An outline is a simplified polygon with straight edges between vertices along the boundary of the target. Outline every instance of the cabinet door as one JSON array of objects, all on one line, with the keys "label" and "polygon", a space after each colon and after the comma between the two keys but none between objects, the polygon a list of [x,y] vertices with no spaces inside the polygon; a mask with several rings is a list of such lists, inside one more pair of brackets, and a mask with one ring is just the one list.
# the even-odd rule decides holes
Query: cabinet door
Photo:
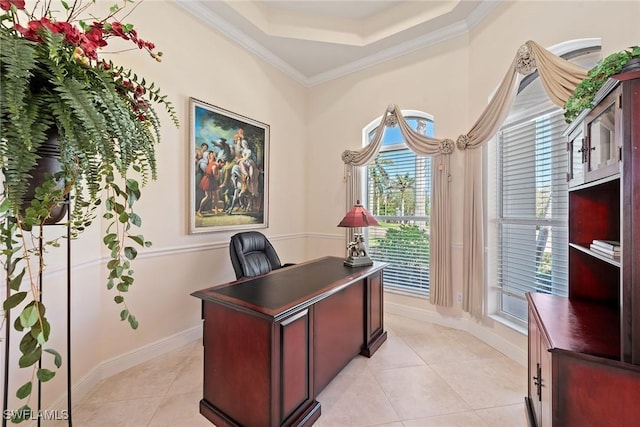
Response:
[{"label": "cabinet door", "polygon": [[528,394],[532,418],[535,426],[540,427],[541,425],[542,402],[538,380],[541,376],[541,366],[540,362],[541,340],[539,329],[534,317],[529,312],[528,333]]},{"label": "cabinet door", "polygon": [[581,123],[571,133],[568,140],[567,147],[568,154],[567,158],[568,164],[567,180],[570,187],[582,184],[584,181],[584,173],[586,158],[586,143],[583,124]]},{"label": "cabinet door", "polygon": [[552,427],[552,354],[541,341],[540,373],[540,380],[541,418],[540,427]]},{"label": "cabinet door", "polygon": [[552,374],[551,370],[552,362],[552,355],[548,350],[535,317],[529,310],[528,333],[529,357],[528,364],[528,370],[529,374],[528,383],[528,391],[532,413],[536,427],[552,427]]},{"label": "cabinet door", "polygon": [[586,181],[591,181],[613,175],[620,172],[620,103],[620,87],[605,97],[587,116],[585,121],[586,125],[587,147],[587,162]]}]

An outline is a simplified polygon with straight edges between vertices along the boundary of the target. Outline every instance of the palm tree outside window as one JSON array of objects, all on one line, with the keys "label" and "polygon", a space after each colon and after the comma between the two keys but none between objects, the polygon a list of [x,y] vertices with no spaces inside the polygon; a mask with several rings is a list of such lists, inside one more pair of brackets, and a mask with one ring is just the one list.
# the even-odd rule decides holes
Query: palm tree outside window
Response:
[{"label": "palm tree outside window", "polygon": [[[397,127],[386,127],[379,155],[365,168],[365,175],[363,193],[367,208],[378,220],[380,226],[366,228],[365,235],[371,258],[390,264],[385,270],[384,281],[385,289],[424,296],[428,296],[429,288],[430,226],[431,174],[431,158],[417,155],[409,149]],[[433,136],[433,120],[430,115],[416,111],[402,111],[405,119],[415,131],[428,136]],[[364,128],[365,144],[370,142],[380,121],[380,117]]]}]

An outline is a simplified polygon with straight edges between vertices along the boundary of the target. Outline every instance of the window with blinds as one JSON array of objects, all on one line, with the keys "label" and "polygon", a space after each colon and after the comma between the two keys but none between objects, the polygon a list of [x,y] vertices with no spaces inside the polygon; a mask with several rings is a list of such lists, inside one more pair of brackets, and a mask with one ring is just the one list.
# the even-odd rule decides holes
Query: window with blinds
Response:
[{"label": "window with blinds", "polygon": [[527,321],[526,291],[562,295],[567,295],[568,266],[568,203],[566,139],[561,136],[566,126],[561,109],[554,112],[538,116],[515,125],[503,127],[498,135],[496,155],[497,181],[497,240],[496,255],[497,271],[496,275],[500,292],[500,309],[503,314]]},{"label": "window with blinds", "polygon": [[[407,148],[398,128],[386,128],[380,152],[373,162],[366,167],[366,207],[379,221],[380,227],[369,227],[364,231],[371,259],[388,263],[384,276],[384,285],[386,289],[393,289],[415,294],[428,295],[429,288],[430,226],[431,158],[417,155]],[[433,122],[425,117],[404,117],[413,129],[426,135],[433,135]],[[374,127],[367,132],[371,140],[375,131]]]},{"label": "window with blinds", "polygon": [[[517,323],[526,324],[528,315],[525,295],[528,291],[566,296],[568,291],[568,199],[566,138],[562,136],[567,125],[564,120],[563,111],[551,102],[537,74],[533,73],[523,79],[507,119],[492,143],[488,144],[487,169],[488,246],[489,250],[487,271],[491,294],[489,302],[492,312]],[[566,59],[587,69],[592,68],[601,58],[600,45],[580,47],[561,55]]]}]

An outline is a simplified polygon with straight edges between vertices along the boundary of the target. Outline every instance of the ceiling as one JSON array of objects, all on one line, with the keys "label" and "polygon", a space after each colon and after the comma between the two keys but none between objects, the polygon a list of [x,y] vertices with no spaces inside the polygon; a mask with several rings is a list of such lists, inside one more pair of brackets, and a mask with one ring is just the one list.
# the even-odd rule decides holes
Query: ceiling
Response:
[{"label": "ceiling", "polygon": [[493,11],[502,0],[299,0],[295,1],[273,0],[254,1],[242,0],[178,0],[179,4],[187,11],[208,25],[276,67],[305,86],[312,86],[443,41],[467,32]]}]

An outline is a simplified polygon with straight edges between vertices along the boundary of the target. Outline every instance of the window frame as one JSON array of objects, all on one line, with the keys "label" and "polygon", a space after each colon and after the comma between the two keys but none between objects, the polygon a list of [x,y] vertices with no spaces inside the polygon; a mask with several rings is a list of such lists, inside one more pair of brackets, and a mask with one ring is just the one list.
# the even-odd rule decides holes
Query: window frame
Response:
[{"label": "window frame", "polygon": [[[368,178],[368,168],[369,164],[359,168],[359,177],[360,184],[357,197],[366,208],[373,214],[375,214],[368,205],[368,189],[369,185]],[[427,299],[429,296],[430,284],[430,279],[428,285],[429,289],[424,290],[398,286],[388,285],[384,287],[385,291]],[[403,116],[405,120],[418,119],[423,119],[431,122],[432,127],[435,123],[433,115],[419,110],[401,110]],[[363,147],[368,145],[370,141],[370,136],[379,127],[382,116],[379,116],[364,127],[362,131],[362,139]],[[410,219],[416,221],[425,221],[429,230],[431,226],[431,215],[425,215],[424,217],[410,216],[391,216],[387,215],[383,216],[374,215],[377,219],[390,220]],[[405,149],[413,152],[404,141],[394,144],[384,145],[384,136],[377,156],[384,152]],[[429,187],[428,199],[430,204],[433,196],[433,172],[430,164],[429,169],[430,176],[428,177]],[[367,229],[363,229],[363,233],[368,247],[369,245],[369,233]],[[415,156],[423,157],[431,161],[432,156],[424,156],[414,153]],[[429,263],[429,272],[430,270],[430,261]],[[429,252],[429,259],[431,255]]]}]

